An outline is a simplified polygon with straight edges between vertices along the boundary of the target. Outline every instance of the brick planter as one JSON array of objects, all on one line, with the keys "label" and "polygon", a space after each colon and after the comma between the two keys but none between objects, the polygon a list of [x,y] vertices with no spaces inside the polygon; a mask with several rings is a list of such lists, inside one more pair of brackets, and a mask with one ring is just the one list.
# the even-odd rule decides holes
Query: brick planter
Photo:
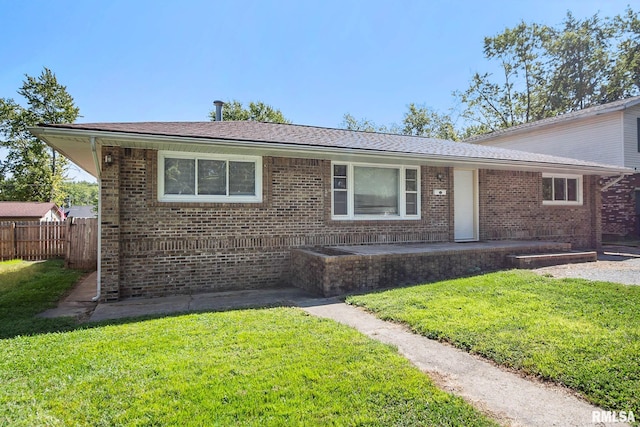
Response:
[{"label": "brick planter", "polygon": [[297,249],[291,251],[291,284],[324,297],[383,288],[417,284],[472,275],[508,267],[507,256],[515,252],[521,254],[551,251],[566,251],[570,249],[570,244],[552,242],[527,246],[525,241],[521,247],[492,247],[421,252],[399,253],[383,253],[371,255],[352,254],[335,248]]}]

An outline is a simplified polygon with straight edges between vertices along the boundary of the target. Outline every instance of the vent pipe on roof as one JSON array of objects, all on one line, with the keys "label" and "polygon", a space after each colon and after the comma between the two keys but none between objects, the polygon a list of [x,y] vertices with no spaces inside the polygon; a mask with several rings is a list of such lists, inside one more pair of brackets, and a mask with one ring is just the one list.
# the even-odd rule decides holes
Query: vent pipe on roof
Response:
[{"label": "vent pipe on roof", "polygon": [[219,100],[217,100],[213,102],[216,108],[215,119],[215,121],[222,121],[222,108],[224,104],[224,102]]}]

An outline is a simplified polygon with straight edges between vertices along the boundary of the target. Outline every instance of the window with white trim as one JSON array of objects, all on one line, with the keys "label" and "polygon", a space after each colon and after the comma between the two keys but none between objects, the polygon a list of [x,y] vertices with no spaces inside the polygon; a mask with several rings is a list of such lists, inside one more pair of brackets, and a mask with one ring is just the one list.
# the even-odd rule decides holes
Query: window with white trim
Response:
[{"label": "window with white trim", "polygon": [[420,176],[418,167],[348,163],[332,163],[332,219],[420,219]]},{"label": "window with white trim", "polygon": [[543,204],[556,205],[582,205],[582,175],[576,175],[543,174],[542,181]]},{"label": "window with white trim", "polygon": [[158,200],[163,201],[246,203],[262,202],[262,157],[236,156],[223,156],[189,153],[167,152],[160,152],[158,156]]}]

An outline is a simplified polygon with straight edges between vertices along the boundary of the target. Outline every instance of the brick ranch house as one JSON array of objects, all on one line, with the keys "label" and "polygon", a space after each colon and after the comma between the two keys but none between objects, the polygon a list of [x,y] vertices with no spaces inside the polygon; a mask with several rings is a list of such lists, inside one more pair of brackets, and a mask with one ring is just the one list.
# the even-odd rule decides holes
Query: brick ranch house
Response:
[{"label": "brick ranch house", "polygon": [[99,300],[108,301],[126,297],[268,287],[290,282],[291,252],[301,248],[389,243],[417,243],[528,240],[567,242],[578,248],[596,248],[601,244],[599,176],[631,173],[623,167],[428,138],[247,121],[243,122],[178,122],[41,125],[30,131],[100,180]]},{"label": "brick ranch house", "polygon": [[569,157],[632,168],[636,173],[628,175],[617,182],[610,181],[612,185],[602,193],[602,233],[609,238],[636,237],[640,235],[640,97],[637,96],[597,106],[471,138],[465,142],[550,155]]}]

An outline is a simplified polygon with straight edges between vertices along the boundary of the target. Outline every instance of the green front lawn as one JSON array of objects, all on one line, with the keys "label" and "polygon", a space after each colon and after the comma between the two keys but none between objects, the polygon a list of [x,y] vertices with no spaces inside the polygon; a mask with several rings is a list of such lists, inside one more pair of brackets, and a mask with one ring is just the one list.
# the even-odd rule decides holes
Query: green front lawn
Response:
[{"label": "green front lawn", "polygon": [[349,297],[347,302],[365,307],[384,319],[406,323],[414,331],[431,338],[450,342],[465,350],[482,355],[501,364],[566,385],[580,392],[595,404],[614,410],[640,412],[640,287],[573,279],[558,280],[523,271],[509,271],[386,291],[373,294]]},{"label": "green front lawn", "polygon": [[[26,312],[38,312],[50,299],[41,295],[41,287],[21,278],[12,285],[0,278],[5,293],[15,296],[0,299],[3,330],[15,330],[5,324],[12,321],[6,314],[19,314],[11,305],[23,307],[22,321],[27,322],[30,335],[0,339],[0,425],[22,426],[45,425],[87,425],[93,426],[132,425],[221,425],[286,426],[293,425],[395,425],[412,426],[435,425],[495,425],[460,399],[437,389],[427,377],[390,347],[370,339],[352,329],[329,320],[314,318],[295,308],[281,308],[205,313],[105,324],[86,324],[80,329],[50,333],[55,323],[43,323],[43,333],[38,334],[36,321],[29,322]],[[44,274],[59,280],[69,274],[57,266],[60,274]],[[34,301],[33,308],[25,298],[33,295],[25,289],[34,289]],[[34,265],[22,264],[23,268],[41,268],[42,264]]]},{"label": "green front lawn", "polygon": [[316,319],[293,307],[187,315],[31,337],[19,337],[0,342],[0,424],[15,425],[270,425],[493,425],[461,400],[438,390],[427,377],[391,348],[374,341],[351,329],[328,320]]}]

